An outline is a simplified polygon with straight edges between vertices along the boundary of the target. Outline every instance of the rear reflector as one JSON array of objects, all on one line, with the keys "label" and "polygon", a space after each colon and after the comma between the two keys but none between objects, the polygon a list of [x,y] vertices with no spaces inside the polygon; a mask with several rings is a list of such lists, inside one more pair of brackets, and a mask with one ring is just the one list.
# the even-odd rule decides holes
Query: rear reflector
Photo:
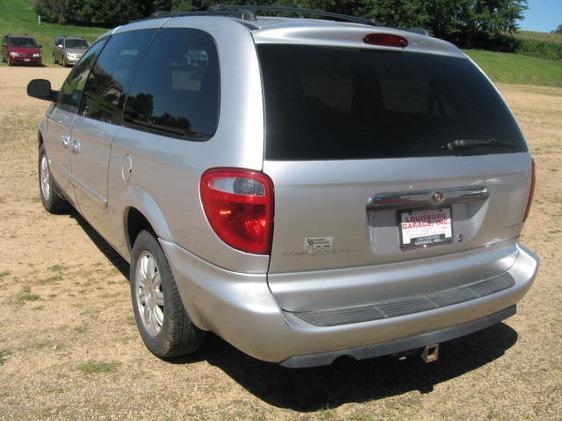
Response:
[{"label": "rear reflector", "polygon": [[401,36],[392,34],[380,33],[374,33],[366,35],[363,39],[363,42],[367,44],[374,45],[383,46],[404,48],[408,46],[408,40]]},{"label": "rear reflector", "polygon": [[273,202],[274,198],[273,185],[269,177],[261,172],[249,170],[222,168],[207,170],[202,176],[200,184],[200,191],[203,208],[210,225],[219,238],[232,247],[242,251],[258,254],[270,254],[271,245],[273,222]]},{"label": "rear reflector", "polygon": [[532,159],[531,180],[528,202],[523,221],[526,221],[529,215],[531,207],[535,189],[536,181],[536,174],[535,163],[534,159]]}]

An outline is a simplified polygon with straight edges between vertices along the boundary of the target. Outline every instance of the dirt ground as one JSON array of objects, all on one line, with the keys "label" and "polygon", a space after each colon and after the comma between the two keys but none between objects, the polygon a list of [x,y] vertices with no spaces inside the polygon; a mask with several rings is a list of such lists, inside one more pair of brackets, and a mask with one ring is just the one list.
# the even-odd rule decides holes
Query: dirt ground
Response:
[{"label": "dirt ground", "polygon": [[524,230],[523,242],[539,253],[543,263],[535,285],[521,303],[517,316],[477,334],[442,345],[440,361],[426,366],[417,357],[401,362],[389,357],[360,362],[341,362],[329,367],[294,371],[254,360],[213,336],[195,356],[170,363],[159,360],[147,351],[137,333],[130,305],[127,266],[76,213],[56,216],[46,214],[40,203],[36,172],[36,124],[48,104],[25,96],[25,84],[32,78],[49,78],[57,88],[69,70],[53,68],[1,68],[0,78],[0,419],[133,419],[154,417],[160,419],[383,419],[488,418],[499,419],[562,419],[562,226],[562,89],[504,85],[500,88],[518,118],[534,152],[538,170],[538,185],[532,212]]}]

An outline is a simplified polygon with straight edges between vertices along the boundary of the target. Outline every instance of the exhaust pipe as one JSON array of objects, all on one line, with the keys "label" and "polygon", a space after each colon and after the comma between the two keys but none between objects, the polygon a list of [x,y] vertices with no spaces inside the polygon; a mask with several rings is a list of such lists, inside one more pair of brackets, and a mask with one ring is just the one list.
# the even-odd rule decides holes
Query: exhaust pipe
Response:
[{"label": "exhaust pipe", "polygon": [[429,363],[437,361],[439,356],[439,344],[431,344],[433,345],[429,345],[425,346],[420,356],[422,360],[426,363]]}]

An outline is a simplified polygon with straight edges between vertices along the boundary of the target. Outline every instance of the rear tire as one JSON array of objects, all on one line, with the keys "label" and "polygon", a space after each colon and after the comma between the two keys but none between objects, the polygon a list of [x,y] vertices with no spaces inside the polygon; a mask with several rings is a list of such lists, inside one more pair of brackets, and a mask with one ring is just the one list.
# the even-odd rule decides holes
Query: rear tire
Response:
[{"label": "rear tire", "polygon": [[155,355],[164,359],[185,355],[196,351],[202,345],[205,334],[194,325],[187,314],[179,295],[172,271],[165,255],[157,239],[149,232],[145,230],[138,235],[133,246],[130,270],[130,281],[132,305],[137,326],[142,339],[147,348]]},{"label": "rear tire", "polygon": [[50,213],[57,214],[65,211],[69,209],[69,204],[62,196],[50,172],[50,168],[43,144],[41,144],[39,148],[38,169],[39,189],[42,203],[44,208]]}]

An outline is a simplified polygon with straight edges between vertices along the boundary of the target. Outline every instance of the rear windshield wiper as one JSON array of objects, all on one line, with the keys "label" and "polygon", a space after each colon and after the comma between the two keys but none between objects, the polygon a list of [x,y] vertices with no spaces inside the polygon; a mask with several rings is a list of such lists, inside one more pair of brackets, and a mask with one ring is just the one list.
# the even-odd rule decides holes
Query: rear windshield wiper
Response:
[{"label": "rear windshield wiper", "polygon": [[441,146],[441,148],[451,151],[459,149],[475,147],[476,146],[496,146],[513,148],[517,148],[517,146],[511,143],[503,142],[497,140],[493,138],[489,139],[458,139]]}]

